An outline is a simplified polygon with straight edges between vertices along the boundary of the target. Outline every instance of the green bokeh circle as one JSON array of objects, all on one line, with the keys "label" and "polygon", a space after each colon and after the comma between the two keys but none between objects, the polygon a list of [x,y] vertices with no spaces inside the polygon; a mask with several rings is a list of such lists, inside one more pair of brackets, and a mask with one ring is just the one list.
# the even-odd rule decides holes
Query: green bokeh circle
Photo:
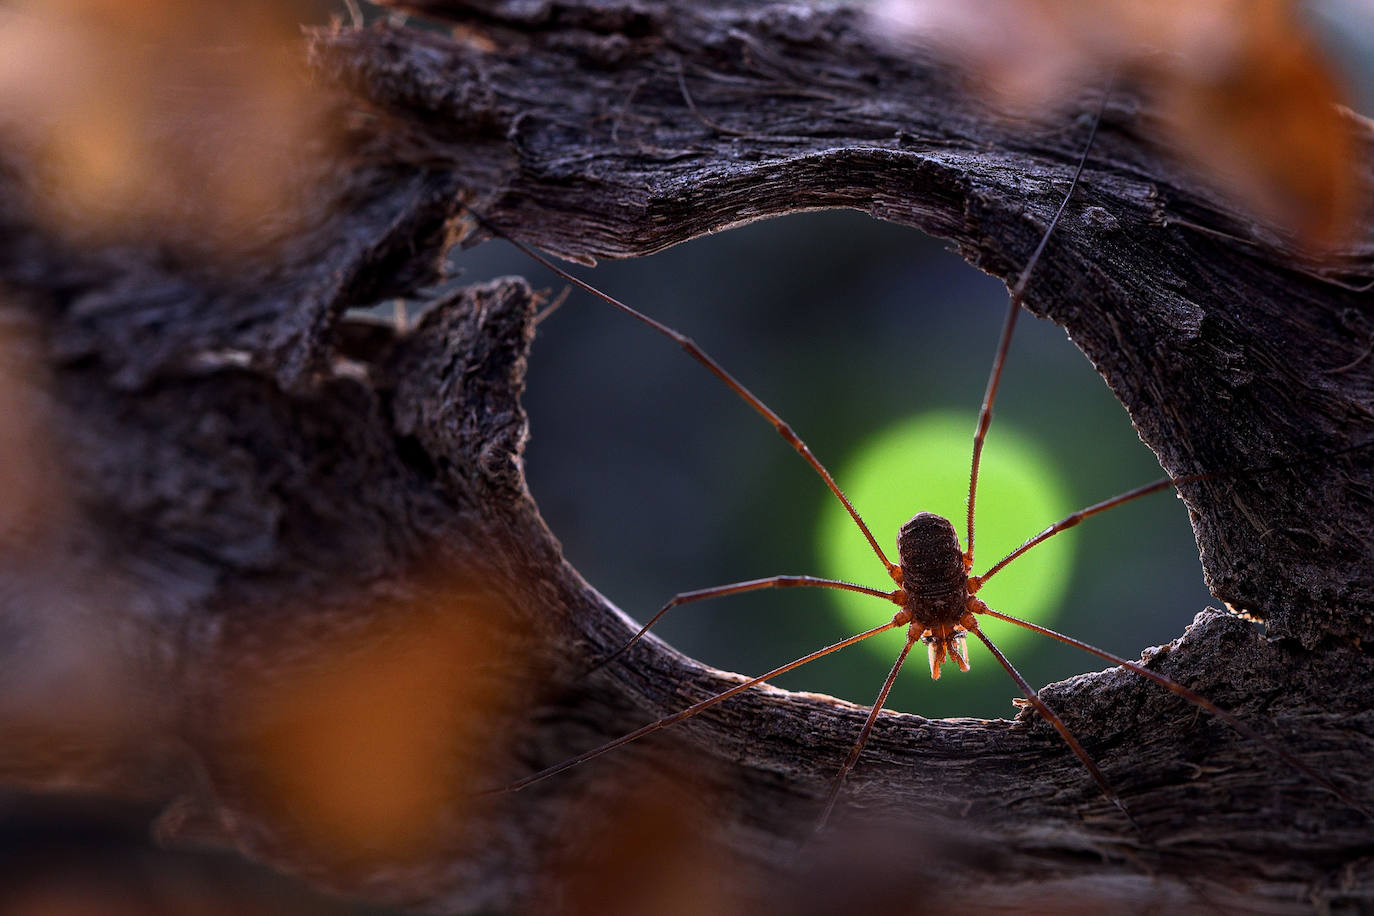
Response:
[{"label": "green bokeh circle", "polygon": [[[891,559],[897,561],[895,539],[900,526],[918,511],[932,511],[952,520],[962,542],[965,537],[969,459],[976,416],[952,412],[928,412],[892,425],[860,446],[835,477]],[[982,456],[975,523],[975,573],[981,573],[1033,535],[1074,510],[1067,489],[1053,462],[1026,437],[1001,421],[989,433]],[[1062,535],[1045,542],[998,573],[978,594],[994,609],[1051,626],[1067,590],[1073,564],[1073,545]],[[824,576],[885,588],[892,587],[866,540],[837,500],[824,509],[818,528],[818,551]],[[846,629],[857,632],[887,620],[893,609],[870,597],[841,591],[826,591]],[[1028,631],[994,621],[988,631],[1010,656],[1022,642],[1041,638]],[[981,643],[967,641],[975,673],[998,667]],[[896,633],[864,642],[890,663],[894,640],[900,642]],[[909,669],[924,674],[927,666],[918,663]]]}]

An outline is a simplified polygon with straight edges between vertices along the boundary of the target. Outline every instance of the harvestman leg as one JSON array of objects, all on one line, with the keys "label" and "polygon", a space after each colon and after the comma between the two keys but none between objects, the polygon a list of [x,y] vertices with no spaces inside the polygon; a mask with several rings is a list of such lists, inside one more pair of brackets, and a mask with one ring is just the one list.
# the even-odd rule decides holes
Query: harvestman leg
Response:
[{"label": "harvestman leg", "polygon": [[910,651],[916,640],[909,636],[869,711],[859,735],[849,754],[828,790],[823,810],[814,828],[816,832],[822,831],[830,819],[847,775],[856,763],[868,739],[893,685]]},{"label": "harvestman leg", "polygon": [[591,670],[596,670],[620,657],[648,632],[667,612],[675,607],[694,602],[767,589],[798,587],[817,587],[851,591],[883,598],[901,604],[900,589],[889,592],[840,580],[834,580],[804,575],[782,575],[696,590],[678,594],[670,600],[644,624],[630,640],[613,653],[595,665]]},{"label": "harvestman leg", "polygon": [[752,408],[766,419],[782,437],[816,472],[854,520],[894,581],[900,583],[900,567],[889,559],[864,521],[828,471],[805,443],[785,421],[689,337],[622,302],[561,268],[532,248],[511,237],[474,210],[465,207],[468,213],[494,235],[503,239],[555,274],[632,317],[673,341],[733,391]]},{"label": "harvestman leg", "polygon": [[[1326,777],[1271,741],[1266,741],[1261,733],[1233,714],[1194,691],[1142,665],[1041,625],[994,610],[977,599],[974,613],[987,615],[1054,639],[1118,665],[1160,685],[1181,698],[1221,719],[1244,737],[1271,750],[1280,760],[1320,785],[1350,807],[1374,819],[1374,812],[1339,788]],[[970,577],[969,590],[973,594],[992,576],[1037,545],[1095,515],[1147,495],[1182,484],[1232,476],[1236,472],[1209,472],[1164,479],[1128,491],[1073,513],[1036,534],[980,575]],[[1067,729],[1015,670],[980,628],[974,632],[989,648],[1021,688],[1029,701],[1052,724],[1083,763],[1108,798],[1125,811],[1123,803],[1104,781],[1099,771]],[[1298,461],[1245,471],[1247,475],[1287,469],[1307,462]],[[1337,455],[1366,448],[1372,443],[1363,443],[1331,453]]]},{"label": "harvestman leg", "polygon": [[1217,476],[1213,474],[1200,474],[1177,478],[1165,478],[1150,484],[1136,488],[1073,513],[1032,537],[980,575],[970,577],[969,588],[971,593],[975,592],[990,578],[1014,560],[1054,535],[1076,526],[1085,519],[1138,498],[1179,485]]},{"label": "harvestman leg", "polygon": [[809,654],[760,676],[745,681],[731,688],[595,748],[501,788],[480,792],[479,796],[499,795],[517,791],[645,736],[660,729],[688,718],[742,692],[824,656],[896,627],[905,625],[910,619],[900,610],[889,623],[878,626]]},{"label": "harvestman leg", "polygon": [[[1011,562],[1038,544],[1058,533],[1073,527],[1085,519],[1143,496],[1184,484],[1244,475],[1253,476],[1297,467],[1310,463],[1313,459],[1303,459],[1295,461],[1241,471],[1226,471],[1191,474],[1173,478],[1169,477],[1128,491],[1073,513],[1029,539],[991,567],[985,573],[970,578],[970,592],[976,592],[984,582]],[[1330,452],[1322,456],[1324,460],[1374,446],[1374,441],[1354,445]]]},{"label": "harvestman leg", "polygon": [[991,423],[994,403],[1014,330],[1026,289],[1032,274],[1077,187],[1103,115],[1110,92],[1110,83],[1104,87],[1087,139],[1072,177],[1069,189],[1034,251],[1020,273],[1010,293],[1008,310],[1002,327],[996,352],[981,405],[973,442],[969,494],[967,505],[967,536],[965,548],[965,569],[971,570],[974,558],[974,525],[976,494],[981,455],[987,433]]},{"label": "harvestman leg", "polygon": [[[1083,765],[1106,798],[1113,802],[1134,826],[1135,821],[1122,801],[1085,749],[1056,713],[1040,698],[1038,694],[1000,650],[979,627],[971,631],[986,645],[1001,666],[1016,683],[1029,703],[1049,722]],[[830,786],[822,813],[815,826],[817,832],[823,830],[831,817],[846,778],[856,763],[868,739],[898,674],[916,640],[909,637],[872,706],[859,735],[847,758]],[[1015,620],[993,612],[988,612],[1004,619]]]},{"label": "harvestman leg", "polygon": [[[1314,781],[1350,807],[1374,819],[1374,811],[1352,798],[1323,775],[1286,751],[1281,745],[1266,740],[1260,732],[1235,715],[1192,690],[1136,662],[1131,661],[1046,627],[996,611],[980,601],[981,608],[977,611],[1060,641],[1120,666],[1160,685],[1181,698],[1220,718],[1245,738],[1268,748],[1285,763]],[[1109,796],[1122,808],[1120,801],[1109,792]],[[978,636],[987,643],[987,637],[978,630]],[[1033,699],[1032,704],[1041,709]]]}]

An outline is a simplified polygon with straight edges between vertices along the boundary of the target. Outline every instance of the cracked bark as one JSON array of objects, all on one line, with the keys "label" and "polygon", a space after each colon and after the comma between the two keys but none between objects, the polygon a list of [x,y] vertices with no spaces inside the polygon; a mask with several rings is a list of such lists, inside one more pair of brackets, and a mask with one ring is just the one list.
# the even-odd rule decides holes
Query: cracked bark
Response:
[{"label": "cracked bark", "polygon": [[[3,667],[12,679],[54,607],[106,634],[137,681],[135,727],[57,743],[21,714],[6,715],[3,773],[26,787],[76,786],[172,804],[162,836],[219,841],[327,887],[428,910],[507,909],[550,897],[580,828],[665,772],[681,785],[740,884],[781,909],[824,912],[830,904],[902,910],[1088,908],[1106,901],[1264,912],[1372,905],[1374,825],[1368,761],[1374,758],[1374,680],[1364,645],[1374,633],[1374,477],[1368,452],[1349,452],[1284,471],[1183,486],[1210,586],[1218,598],[1266,623],[1266,632],[1214,610],[1149,663],[1243,717],[1342,788],[1341,802],[1264,750],[1135,676],[1113,669],[1044,689],[1125,800],[1139,829],[1115,812],[1046,723],[882,717],[843,797],[836,842],[805,843],[811,821],[865,711],[828,698],[760,688],[663,735],[520,793],[472,802],[473,786],[498,785],[621,734],[736,681],[651,641],[589,678],[584,669],[629,634],[629,623],[564,562],[519,476],[525,421],[518,402],[536,302],[522,281],[434,293],[445,250],[461,235],[463,199],[516,238],[574,259],[636,256],[742,222],[814,207],[851,207],[951,239],[970,263],[1003,278],[1015,276],[1062,196],[1093,99],[1042,124],[1010,124],[990,116],[939,63],[877,48],[846,5],[569,2],[412,3],[464,28],[456,34],[390,26],[315,33],[308,39],[324,112],[347,130],[346,144],[310,170],[311,217],[222,270],[179,252],[178,242],[72,247],[31,216],[23,160],[3,159],[0,263],[15,347],[25,347],[69,508],[45,529],[42,563],[9,542]],[[1111,386],[1169,473],[1274,465],[1374,440],[1374,302],[1374,222],[1335,260],[1313,265],[1167,158],[1148,101],[1125,89],[1111,99],[1079,193],[1027,292],[1027,308],[1064,326]],[[252,793],[235,704],[309,666],[318,646],[409,607],[433,605],[498,627],[507,692],[481,749],[465,748],[454,824],[421,860],[340,865],[321,857]],[[346,310],[401,295],[416,297],[429,311],[406,332],[349,317]],[[1368,163],[1374,130],[1351,116]],[[936,892],[957,881],[963,901]]]}]

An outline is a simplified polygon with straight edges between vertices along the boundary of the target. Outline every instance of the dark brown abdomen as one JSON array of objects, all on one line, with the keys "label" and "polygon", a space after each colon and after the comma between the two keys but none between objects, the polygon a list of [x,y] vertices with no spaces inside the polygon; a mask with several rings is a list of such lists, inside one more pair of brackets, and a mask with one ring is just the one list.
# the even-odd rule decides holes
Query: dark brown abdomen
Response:
[{"label": "dark brown abdomen", "polygon": [[951,625],[961,619],[966,609],[967,581],[960,542],[952,524],[942,516],[927,512],[920,512],[904,524],[898,535],[898,549],[903,578],[902,586],[908,595],[907,608],[916,620],[927,626],[943,623]]}]

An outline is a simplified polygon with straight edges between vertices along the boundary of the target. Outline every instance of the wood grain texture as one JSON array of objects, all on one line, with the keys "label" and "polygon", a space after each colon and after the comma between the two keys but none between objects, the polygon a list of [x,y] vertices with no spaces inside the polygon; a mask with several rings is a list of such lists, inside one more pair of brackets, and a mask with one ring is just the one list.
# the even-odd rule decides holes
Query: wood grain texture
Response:
[{"label": "wood grain texture", "polygon": [[[3,773],[25,786],[79,785],[142,798],[175,799],[164,836],[215,840],[332,888],[428,911],[466,912],[579,902],[562,882],[587,831],[666,779],[690,800],[683,829],[732,864],[712,875],[782,911],[1078,910],[1123,898],[1130,907],[1269,912],[1374,906],[1374,820],[1190,706],[1120,669],[1081,676],[1044,690],[1129,805],[1138,829],[1112,808],[1044,721],[943,720],[884,714],[840,804],[834,836],[808,843],[809,826],[865,711],[830,698],[760,688],[670,731],[519,793],[472,801],[472,789],[502,785],[737,682],[649,640],[617,664],[585,677],[589,664],[628,637],[631,625],[565,562],[520,477],[526,423],[519,400],[537,300],[519,280],[435,293],[448,246],[478,239],[460,200],[524,242],[576,259],[637,256],[751,220],[810,208],[851,207],[951,239],[969,262],[1002,278],[1015,276],[1063,195],[1094,99],[1033,125],[994,118],[942,63],[878,46],[848,4],[512,2],[409,3],[457,32],[390,26],[316,32],[308,40],[320,98],[347,140],[301,166],[309,206],[272,244],[218,263],[186,239],[75,247],[33,218],[23,158],[0,155],[0,283],[39,369],[30,375],[71,509],[42,563],[10,561],[0,670],[16,671],[47,606],[74,606],[109,629],[138,701],[137,729],[84,745],[78,766],[49,736],[4,723]],[[1374,221],[1334,260],[1317,265],[1197,182],[1158,146],[1149,101],[1128,86],[1112,96],[1079,193],[1026,294],[1029,309],[1062,325],[1112,387],[1170,474],[1273,465],[1374,440],[1374,296]],[[1373,811],[1374,673],[1364,646],[1374,635],[1374,463],[1366,450],[1267,474],[1184,487],[1209,584],[1220,599],[1266,623],[1266,633],[1214,609],[1148,663],[1243,717]],[[441,838],[403,863],[323,858],[254,793],[237,704],[313,666],[320,646],[416,605],[499,623],[491,660],[508,685],[481,753],[467,753]],[[345,313],[402,294],[428,306],[417,326],[399,331]],[[1369,163],[1374,129],[1350,116]]]}]

